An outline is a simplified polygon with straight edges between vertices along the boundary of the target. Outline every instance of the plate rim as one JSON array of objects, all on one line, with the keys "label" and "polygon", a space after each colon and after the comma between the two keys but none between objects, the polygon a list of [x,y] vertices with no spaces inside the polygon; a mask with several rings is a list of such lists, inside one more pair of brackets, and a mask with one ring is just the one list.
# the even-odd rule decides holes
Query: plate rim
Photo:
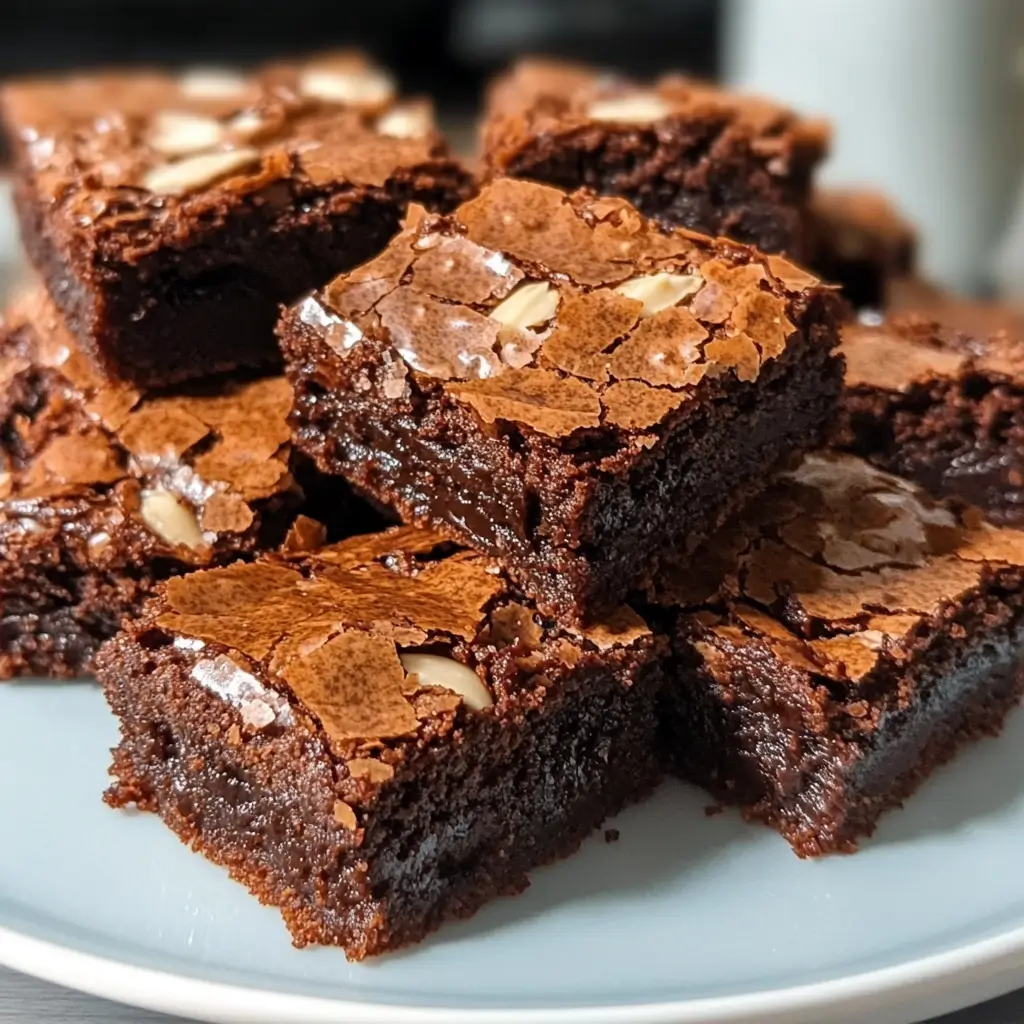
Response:
[{"label": "plate rim", "polygon": [[334,1024],[339,1021],[370,1024],[538,1024],[542,1021],[554,1024],[734,1024],[756,1021],[760,1024],[805,1024],[863,1019],[864,1012],[872,1012],[875,1020],[915,1020],[955,1011],[1009,993],[1024,983],[1024,927],[1024,923],[997,935],[948,950],[880,968],[798,986],[698,999],[577,1007],[474,1008],[444,1006],[426,1007],[289,993],[203,979],[129,963],[29,935],[0,924],[0,964],[57,985],[138,1008],[222,1024],[276,1024],[285,1019],[298,1024]]}]

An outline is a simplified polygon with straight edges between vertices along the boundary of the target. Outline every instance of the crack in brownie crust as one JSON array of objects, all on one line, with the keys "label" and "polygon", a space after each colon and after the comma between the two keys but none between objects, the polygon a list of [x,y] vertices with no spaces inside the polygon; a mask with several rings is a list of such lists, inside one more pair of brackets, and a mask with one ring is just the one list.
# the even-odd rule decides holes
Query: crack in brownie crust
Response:
[{"label": "crack in brownie crust", "polygon": [[1024,526],[1024,342],[1003,332],[979,338],[951,330],[926,317],[907,314],[879,326],[849,325],[843,331],[842,350],[847,362],[846,383],[838,445],[864,457],[885,470],[912,479],[935,494],[958,497],[983,509],[995,523]]},{"label": "crack in brownie crust", "polygon": [[786,261],[688,232],[659,230],[621,200],[566,195],[545,186],[506,180],[494,183],[450,218],[418,218],[376,260],[337,280],[287,313],[279,329],[296,398],[292,420],[297,444],[327,473],[340,473],[402,515],[496,556],[544,611],[571,622],[598,615],[651,575],[662,546],[698,543],[766,483],[766,475],[792,452],[816,443],[838,393],[842,368],[834,353],[836,296]]},{"label": "crack in brownie crust", "polygon": [[439,210],[449,208],[470,193],[469,175],[450,156],[422,101],[397,101],[389,78],[354,54],[343,54],[300,65],[266,67],[253,75],[214,83],[154,72],[104,73],[7,84],[0,96],[2,114],[19,169],[16,198],[26,249],[84,351],[110,374],[148,387],[229,370],[277,363],[272,331],[278,305],[379,251],[396,229],[410,199]]},{"label": "crack in brownie crust", "polygon": [[678,773],[780,830],[801,857],[854,848],[859,837],[871,834],[880,813],[898,804],[970,737],[996,732],[1024,689],[1024,533],[986,525],[977,510],[935,503],[921,490],[850,456],[815,454],[782,478],[751,513],[725,530],[695,563],[703,572],[667,574],[655,596],[660,604],[683,609],[676,626],[678,677],[665,691],[662,724],[667,759]]},{"label": "crack in brownie crust", "polygon": [[644,213],[667,224],[735,238],[769,252],[788,252],[798,258],[806,256],[806,217],[812,170],[827,152],[828,132],[822,123],[799,119],[793,112],[759,97],[738,95],[671,74],[647,86],[574,65],[531,59],[522,61],[490,87],[481,135],[481,159],[485,178],[508,176],[544,182],[571,190],[583,187],[628,199]]},{"label": "crack in brownie crust", "polygon": [[651,790],[659,774],[654,751],[654,697],[658,681],[657,644],[641,618],[625,609],[600,627],[575,635],[555,630],[519,601],[484,559],[410,527],[304,554],[193,574],[168,582],[143,616],[100,653],[97,671],[122,730],[108,802],[155,810],[183,840],[228,870],[264,902],[279,906],[296,943],[337,943],[354,959],[419,940],[446,919],[469,916],[489,898],[525,889],[528,869],[571,852],[608,815]]}]

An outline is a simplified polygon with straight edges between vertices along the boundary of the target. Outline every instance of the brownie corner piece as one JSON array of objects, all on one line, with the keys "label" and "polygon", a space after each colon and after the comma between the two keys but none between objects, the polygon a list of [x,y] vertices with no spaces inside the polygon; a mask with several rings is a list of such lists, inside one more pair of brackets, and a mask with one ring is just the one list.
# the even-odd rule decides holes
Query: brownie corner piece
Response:
[{"label": "brownie corner piece", "polygon": [[184,842],[230,872],[264,902],[279,907],[296,944],[339,944],[352,960],[417,942],[447,919],[469,916],[492,897],[521,892],[533,867],[569,853],[610,814],[652,789],[660,771],[654,752],[654,696],[660,680],[660,648],[641,618],[624,611],[597,630],[573,636],[554,629],[514,595],[486,561],[419,530],[401,528],[281,559],[265,559],[177,578],[98,657],[98,674],[122,730],[106,801],[156,811]]},{"label": "brownie corner piece", "polygon": [[974,508],[934,501],[926,492],[851,455],[818,452],[781,477],[752,514],[729,526],[700,556],[701,573],[687,570],[664,575],[658,600],[677,606],[678,677],[665,689],[662,724],[667,759],[677,773],[781,832],[801,857],[851,849],[874,830],[879,816],[911,795],[929,775],[973,737],[996,733],[1024,690],[1024,532],[988,525]]},{"label": "brownie corner piece", "polygon": [[296,443],[327,473],[339,473],[399,514],[496,558],[546,613],[576,624],[602,614],[648,578],[664,545],[696,545],[763,487],[770,473],[796,450],[814,445],[834,412],[841,384],[841,361],[836,357],[838,300],[833,292],[784,259],[686,231],[661,229],[623,200],[565,193],[546,185],[501,178],[450,216],[414,219],[379,257],[334,281],[287,312],[278,329],[296,399],[292,420]]},{"label": "brownie corner piece", "polygon": [[981,336],[954,330],[926,314],[904,313],[877,324],[852,323],[843,328],[841,347],[847,366],[837,445],[862,456],[886,471],[914,480],[934,494],[959,498],[983,509],[991,520],[1005,525],[1024,526],[1024,342],[1019,334],[1003,331]]},{"label": "brownie corner piece", "polygon": [[470,194],[470,177],[445,146],[426,103],[398,100],[389,76],[357,56],[344,54],[303,63],[261,69],[248,76],[143,71],[101,72],[10,82],[0,92],[0,108],[17,167],[15,195],[26,250],[86,354],[108,375],[148,388],[246,367],[273,367],[279,360],[272,329],[278,306],[377,252],[395,232],[409,200],[445,210]]},{"label": "brownie corner piece", "polygon": [[800,118],[793,111],[759,97],[741,95],[671,73],[652,83],[637,83],[583,66],[528,57],[490,85],[481,132],[481,160],[484,177],[509,176],[545,182],[567,189],[590,187],[600,193],[625,197],[646,214],[673,225],[731,237],[769,252],[787,252],[800,260],[809,255],[807,207],[813,170],[828,151],[828,132],[823,123]]}]

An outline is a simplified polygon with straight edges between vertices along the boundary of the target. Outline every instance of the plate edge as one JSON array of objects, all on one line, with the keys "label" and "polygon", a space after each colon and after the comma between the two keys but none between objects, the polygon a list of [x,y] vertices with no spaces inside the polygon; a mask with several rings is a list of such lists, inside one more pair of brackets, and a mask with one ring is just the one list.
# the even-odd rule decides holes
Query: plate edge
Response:
[{"label": "plate edge", "polygon": [[340,1020],[357,1024],[533,1024],[543,1021],[558,1024],[744,1024],[816,1024],[860,1020],[870,1011],[874,1022],[916,1020],[960,1009],[1007,993],[1024,983],[1024,926],[959,948],[876,970],[817,983],[739,995],[657,1003],[578,1008],[473,1009],[448,1007],[426,1008],[295,995],[192,978],[124,963],[25,935],[0,924],[0,964],[43,980],[134,1007],[221,1024],[275,1024],[284,1018],[299,1024],[335,1024]]}]

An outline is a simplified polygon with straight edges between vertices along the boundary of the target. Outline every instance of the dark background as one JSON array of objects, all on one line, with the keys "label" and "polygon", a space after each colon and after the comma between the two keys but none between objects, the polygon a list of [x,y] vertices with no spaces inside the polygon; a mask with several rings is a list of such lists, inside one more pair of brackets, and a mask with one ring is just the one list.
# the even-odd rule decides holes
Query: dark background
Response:
[{"label": "dark background", "polygon": [[645,75],[676,67],[707,76],[715,74],[719,17],[717,0],[362,0],[358,2],[323,0],[19,0],[0,0],[4,28],[0,38],[0,77],[62,68],[131,63],[247,64],[347,45],[362,46],[397,73],[405,90],[431,92],[444,113],[465,111],[475,105],[483,79],[521,53],[543,53],[576,58]]}]

